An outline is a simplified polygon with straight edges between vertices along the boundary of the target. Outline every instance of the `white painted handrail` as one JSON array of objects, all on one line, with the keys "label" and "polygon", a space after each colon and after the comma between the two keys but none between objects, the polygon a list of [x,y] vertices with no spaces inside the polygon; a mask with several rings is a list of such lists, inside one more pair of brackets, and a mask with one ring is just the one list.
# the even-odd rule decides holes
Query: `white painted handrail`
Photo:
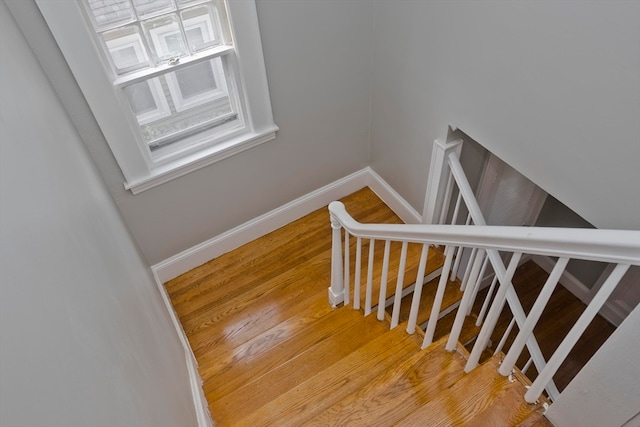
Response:
[{"label": "white painted handrail", "polygon": [[[494,277],[478,318],[482,328],[465,367],[466,373],[477,366],[482,351],[487,347],[503,307],[507,304],[513,316],[511,324],[500,341],[499,350],[504,345],[513,327],[519,331],[500,368],[500,374],[508,375],[526,345],[531,355],[524,371],[533,363],[539,373],[525,397],[528,402],[536,401],[544,389],[552,400],[560,394],[551,378],[631,264],[640,266],[640,231],[532,227],[488,226],[459,161],[461,140],[443,144],[436,142],[432,158],[429,190],[438,194],[427,193],[423,215],[425,224],[363,224],[351,217],[341,202],[332,202],[329,207],[333,232],[332,276],[329,294],[332,306],[342,302],[349,303],[349,236],[356,237],[354,308],[360,307],[360,289],[362,240],[369,240],[369,251],[364,314],[371,314],[373,301],[372,286],[375,241],[385,241],[382,271],[377,310],[377,318],[383,320],[385,307],[393,303],[391,328],[398,326],[401,298],[413,290],[413,298],[407,326],[408,334],[415,331],[425,274],[429,245],[445,246],[445,260],[423,341],[423,348],[431,344],[448,280],[457,277],[458,268],[465,268],[462,286],[464,292],[446,347],[450,351],[455,349],[465,318],[470,312],[487,268],[491,267]],[[533,330],[570,258],[607,263],[615,266],[614,270],[550,360],[546,361],[533,334]],[[524,254],[554,257],[559,259],[529,314],[525,314],[511,282],[521,258]],[[423,248],[414,287],[403,289],[404,275],[408,243],[422,244]],[[391,242],[402,242],[402,250],[394,296],[386,299],[389,262],[389,249]],[[451,225],[446,224],[455,186],[458,190]],[[468,210],[464,226],[455,224],[463,206]],[[507,267],[503,258],[505,252],[513,255]],[[344,260],[342,249],[342,229],[344,233]],[[466,267],[460,265],[464,256]]]},{"label": "white painted handrail", "polygon": [[352,235],[361,238],[432,244],[448,246],[461,246],[511,252],[524,252],[528,254],[544,255],[554,257],[566,257],[613,263],[622,263],[640,266],[640,231],[628,230],[576,229],[569,228],[455,225],[411,224],[362,224],[351,217],[341,202],[333,202],[328,206],[332,217]]}]

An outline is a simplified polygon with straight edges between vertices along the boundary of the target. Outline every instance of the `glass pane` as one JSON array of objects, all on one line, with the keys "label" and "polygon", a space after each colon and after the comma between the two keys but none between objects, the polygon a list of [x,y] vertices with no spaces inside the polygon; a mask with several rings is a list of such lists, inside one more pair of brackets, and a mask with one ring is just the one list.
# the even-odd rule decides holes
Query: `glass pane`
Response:
[{"label": "glass pane", "polygon": [[173,13],[162,17],[148,20],[143,22],[143,28],[153,56],[156,63],[165,62],[172,58],[186,55],[185,45],[182,36],[177,16]]},{"label": "glass pane", "polygon": [[141,126],[142,134],[145,141],[150,144],[160,140],[170,139],[179,135],[198,131],[222,124],[230,120],[238,120],[229,93],[221,58],[216,58],[185,67],[166,74],[162,77],[165,81],[167,90],[170,95],[168,102],[175,112],[169,117]]},{"label": "glass pane", "polygon": [[147,18],[175,10],[175,5],[173,0],[133,0],[133,5],[139,18]]},{"label": "glass pane", "polygon": [[111,0],[107,1],[101,0],[84,0],[90,15],[93,23],[96,28],[101,29],[116,26],[131,21],[135,18],[132,7],[129,0]]},{"label": "glass pane", "polygon": [[126,72],[138,69],[143,68],[149,65],[149,57],[144,46],[139,30],[137,26],[127,26],[103,33],[102,36],[109,54],[116,73],[120,74]]},{"label": "glass pane", "polygon": [[203,5],[183,10],[180,14],[190,50],[194,53],[210,47],[218,45],[222,43],[220,35],[220,23],[217,9],[210,4]]},{"label": "glass pane", "polygon": [[160,119],[169,116],[171,112],[159,78],[154,78],[149,80],[133,84],[124,88],[124,91],[127,96],[131,107],[140,125],[146,124]]},{"label": "glass pane", "polygon": [[222,97],[227,96],[228,92],[222,64],[221,58],[216,58],[179,69],[166,75],[169,90],[171,94],[176,111],[182,111],[192,108]]}]

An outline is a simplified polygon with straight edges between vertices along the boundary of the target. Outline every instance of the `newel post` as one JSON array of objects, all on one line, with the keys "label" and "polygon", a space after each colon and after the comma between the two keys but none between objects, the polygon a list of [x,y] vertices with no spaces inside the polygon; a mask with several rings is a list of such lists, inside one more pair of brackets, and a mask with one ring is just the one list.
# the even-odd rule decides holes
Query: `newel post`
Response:
[{"label": "newel post", "polygon": [[447,193],[453,191],[448,185],[450,174],[450,170],[448,162],[448,157],[450,153],[454,152],[459,156],[461,152],[463,141],[460,139],[450,142],[443,142],[435,140],[433,146],[426,193],[423,214],[423,224],[438,224],[440,220],[443,204],[447,198]]},{"label": "newel post", "polygon": [[332,247],[331,270],[331,284],[328,290],[329,301],[332,307],[335,307],[344,301],[343,267],[342,254],[342,228],[340,223],[332,211],[330,213],[330,217],[332,232]]}]

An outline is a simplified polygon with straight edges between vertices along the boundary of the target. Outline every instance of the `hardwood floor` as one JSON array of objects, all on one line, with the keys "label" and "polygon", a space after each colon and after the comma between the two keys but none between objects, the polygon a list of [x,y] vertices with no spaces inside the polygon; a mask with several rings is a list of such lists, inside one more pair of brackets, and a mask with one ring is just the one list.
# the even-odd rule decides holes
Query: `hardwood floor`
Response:
[{"label": "hardwood floor", "polygon": [[[455,425],[459,422],[469,425],[510,425],[521,422],[527,425],[547,425],[540,406],[522,403],[523,386],[520,382],[512,383],[497,374],[494,359],[469,374],[462,372],[467,351],[461,346],[453,353],[444,352],[445,335],[426,350],[420,350],[421,334],[408,335],[404,324],[390,331],[388,325],[349,307],[331,308],[326,294],[330,281],[331,231],[327,209],[323,208],[265,236],[217,258],[165,284],[196,357],[210,411],[217,426],[304,425],[425,425],[421,421],[427,412],[432,425]],[[358,221],[374,223],[401,223],[400,219],[368,188],[343,199],[347,209]],[[441,261],[441,251],[430,251],[429,268],[435,269]],[[460,294],[454,285],[447,304],[453,304]],[[463,339],[471,339],[477,329],[467,328]],[[408,307],[403,306],[401,321],[406,319]],[[416,280],[407,273],[405,285]],[[429,294],[431,286],[425,286],[425,294]],[[447,322],[444,317],[438,329]]]}]

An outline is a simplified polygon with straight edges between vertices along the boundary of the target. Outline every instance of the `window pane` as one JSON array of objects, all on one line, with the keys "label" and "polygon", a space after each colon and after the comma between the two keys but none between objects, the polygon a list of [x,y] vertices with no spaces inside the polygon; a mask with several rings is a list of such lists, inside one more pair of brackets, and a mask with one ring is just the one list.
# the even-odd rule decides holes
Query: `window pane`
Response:
[{"label": "window pane", "polygon": [[119,74],[138,69],[143,68],[149,65],[149,57],[143,44],[141,35],[137,26],[128,26],[105,32],[101,34],[111,58],[115,71]]},{"label": "window pane", "polygon": [[167,73],[162,78],[166,84],[165,94],[169,100],[170,107],[175,111],[171,116],[158,121],[141,126],[143,137],[148,144],[173,138],[181,134],[188,134],[210,128],[229,121],[238,120],[237,112],[229,94],[221,57],[212,60],[208,60]]},{"label": "window pane", "polygon": [[139,18],[148,18],[163,13],[170,12],[175,10],[175,5],[173,0],[133,0],[133,5]]},{"label": "window pane", "polygon": [[178,70],[174,73],[177,79],[180,91],[183,98],[187,99],[213,91],[217,90],[217,86],[212,67],[209,62],[206,62]]},{"label": "window pane", "polygon": [[123,24],[133,20],[134,16],[133,10],[129,0],[111,0],[107,2],[103,0],[86,0],[87,9],[94,25],[98,29],[103,29]]},{"label": "window pane", "polygon": [[198,106],[211,101],[228,95],[228,91],[221,58],[216,58],[179,69],[166,75],[169,90],[176,110],[181,111]]},{"label": "window pane", "polygon": [[127,96],[131,107],[140,125],[144,125],[148,123],[162,119],[171,115],[171,111],[167,101],[165,93],[159,78],[154,78],[149,80],[130,85],[124,88],[124,91]]},{"label": "window pane", "polygon": [[153,56],[156,63],[165,62],[172,58],[186,55],[185,46],[177,17],[174,13],[158,18],[148,20],[143,22],[143,28]]},{"label": "window pane", "polygon": [[210,4],[203,5],[183,10],[180,14],[190,50],[194,53],[207,48],[222,44],[220,33],[220,22],[217,9]]}]

